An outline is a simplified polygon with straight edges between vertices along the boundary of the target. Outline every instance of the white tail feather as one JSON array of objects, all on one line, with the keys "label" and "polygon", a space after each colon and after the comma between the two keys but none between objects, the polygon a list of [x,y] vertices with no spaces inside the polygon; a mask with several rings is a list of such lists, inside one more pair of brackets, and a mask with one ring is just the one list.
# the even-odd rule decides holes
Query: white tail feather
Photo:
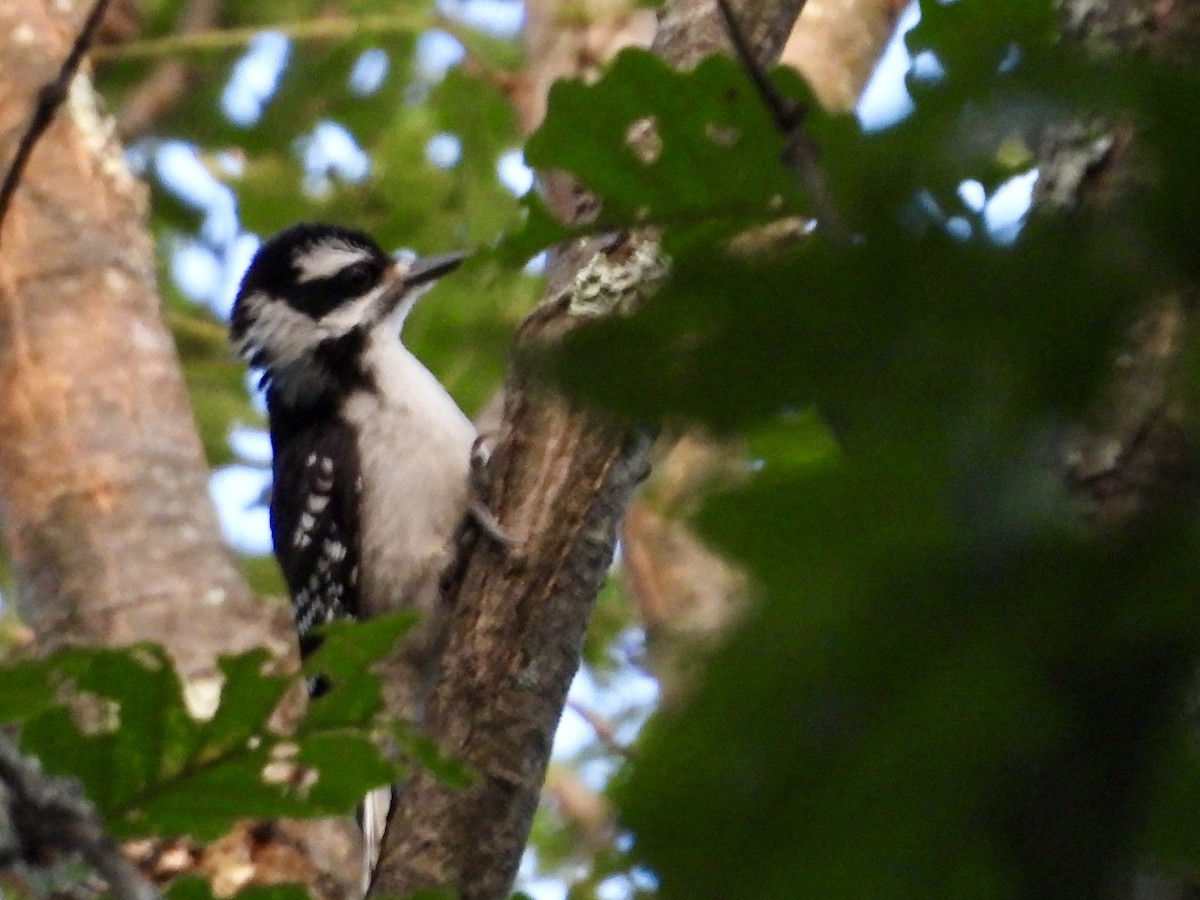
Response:
[{"label": "white tail feather", "polygon": [[363,890],[365,894],[371,883],[380,854],[385,830],[391,809],[393,792],[389,785],[370,791],[363,800],[361,813],[364,855]]}]

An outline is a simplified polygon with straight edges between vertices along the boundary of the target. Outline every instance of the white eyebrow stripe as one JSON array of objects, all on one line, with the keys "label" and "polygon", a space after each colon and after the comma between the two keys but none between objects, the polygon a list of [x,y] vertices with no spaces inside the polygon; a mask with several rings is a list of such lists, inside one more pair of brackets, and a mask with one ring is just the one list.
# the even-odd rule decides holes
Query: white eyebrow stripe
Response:
[{"label": "white eyebrow stripe", "polygon": [[339,241],[325,241],[314,245],[307,246],[297,252],[293,258],[293,263],[297,271],[297,281],[301,283],[330,277],[357,263],[367,261],[371,258],[371,254],[362,248]]}]

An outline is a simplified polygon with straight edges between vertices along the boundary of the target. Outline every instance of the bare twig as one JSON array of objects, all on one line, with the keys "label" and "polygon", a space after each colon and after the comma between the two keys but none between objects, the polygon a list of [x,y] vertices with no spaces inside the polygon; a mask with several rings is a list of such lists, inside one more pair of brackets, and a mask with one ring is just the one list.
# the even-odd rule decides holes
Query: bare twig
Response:
[{"label": "bare twig", "polygon": [[84,56],[88,51],[95,37],[96,32],[109,4],[109,0],[96,0],[68,55],[62,64],[55,79],[40,89],[36,107],[28,128],[19,143],[12,162],[0,188],[0,231],[16,190],[35,145],[52,121],[56,111],[66,98],[71,83]]},{"label": "bare twig", "polygon": [[116,842],[104,829],[94,808],[84,796],[77,782],[48,776],[32,761],[21,754],[6,734],[0,732],[0,776],[10,792],[12,820],[28,843],[44,846],[54,846],[66,852],[77,852],[108,884],[114,895],[123,900],[161,900],[161,894],[122,854]]},{"label": "bare twig", "polygon": [[277,32],[295,41],[343,39],[358,35],[401,33],[418,33],[432,27],[444,27],[447,21],[438,14],[415,8],[403,8],[395,13],[346,17],[340,16],[274,24],[268,29],[262,26],[252,26],[224,29],[203,30],[129,42],[97,51],[96,59],[147,59],[171,57],[183,53],[211,53],[244,47],[265,30]]},{"label": "bare twig", "polygon": [[[807,105],[782,96],[768,77],[764,68],[758,61],[743,30],[727,0],[717,0],[717,5],[736,57],[743,66],[778,130],[787,138],[782,160],[794,173],[799,183],[810,194],[820,227],[833,240],[843,242],[848,239],[848,233],[837,212],[829,188],[819,165],[819,148],[803,128],[809,110]],[[803,0],[800,5],[802,12],[804,4]]]},{"label": "bare twig", "polygon": [[[758,62],[747,38],[727,0],[717,0],[717,4],[736,57],[741,62],[768,110],[778,130],[785,134],[790,134],[801,125],[807,112],[807,106],[782,96],[768,78],[764,69]],[[799,16],[803,11],[805,3],[801,2]]]},{"label": "bare twig", "polygon": [[591,728],[599,741],[607,750],[623,757],[628,757],[630,749],[618,739],[612,724],[597,712],[589,707],[575,700],[568,700],[567,706],[584,720]]}]

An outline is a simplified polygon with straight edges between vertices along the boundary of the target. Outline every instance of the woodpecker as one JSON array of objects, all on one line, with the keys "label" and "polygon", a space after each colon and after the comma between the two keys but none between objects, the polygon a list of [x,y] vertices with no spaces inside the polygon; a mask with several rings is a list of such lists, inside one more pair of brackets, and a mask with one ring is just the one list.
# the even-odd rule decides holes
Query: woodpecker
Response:
[{"label": "woodpecker", "polygon": [[[417,299],[439,277],[457,268],[464,255],[455,253],[404,262],[387,255],[366,233],[331,225],[299,223],[264,242],[243,279],[232,312],[231,339],[241,355],[262,374],[273,452],[270,522],[274,549],[290,592],[302,657],[317,647],[313,627],[339,617],[364,618],[404,608],[419,610],[423,623],[407,637],[388,678],[390,711],[419,721],[440,652],[446,615],[438,583],[451,558],[455,535],[468,510],[476,429],[437,379],[401,342],[401,328]],[[376,860],[387,815],[389,790],[369,795],[362,812],[368,878]]]}]

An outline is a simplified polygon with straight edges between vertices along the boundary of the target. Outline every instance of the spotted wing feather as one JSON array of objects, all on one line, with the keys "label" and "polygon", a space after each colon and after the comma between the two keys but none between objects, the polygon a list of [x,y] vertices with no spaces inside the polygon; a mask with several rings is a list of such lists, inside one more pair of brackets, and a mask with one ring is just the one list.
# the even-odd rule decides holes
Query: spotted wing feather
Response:
[{"label": "spotted wing feather", "polygon": [[352,429],[334,419],[308,424],[288,440],[275,442],[274,479],[271,508],[271,528],[275,550],[291,595],[295,620],[303,656],[315,649],[318,643],[310,633],[315,626],[340,617],[357,617],[359,610],[358,572],[359,560],[357,508],[362,483]]}]

